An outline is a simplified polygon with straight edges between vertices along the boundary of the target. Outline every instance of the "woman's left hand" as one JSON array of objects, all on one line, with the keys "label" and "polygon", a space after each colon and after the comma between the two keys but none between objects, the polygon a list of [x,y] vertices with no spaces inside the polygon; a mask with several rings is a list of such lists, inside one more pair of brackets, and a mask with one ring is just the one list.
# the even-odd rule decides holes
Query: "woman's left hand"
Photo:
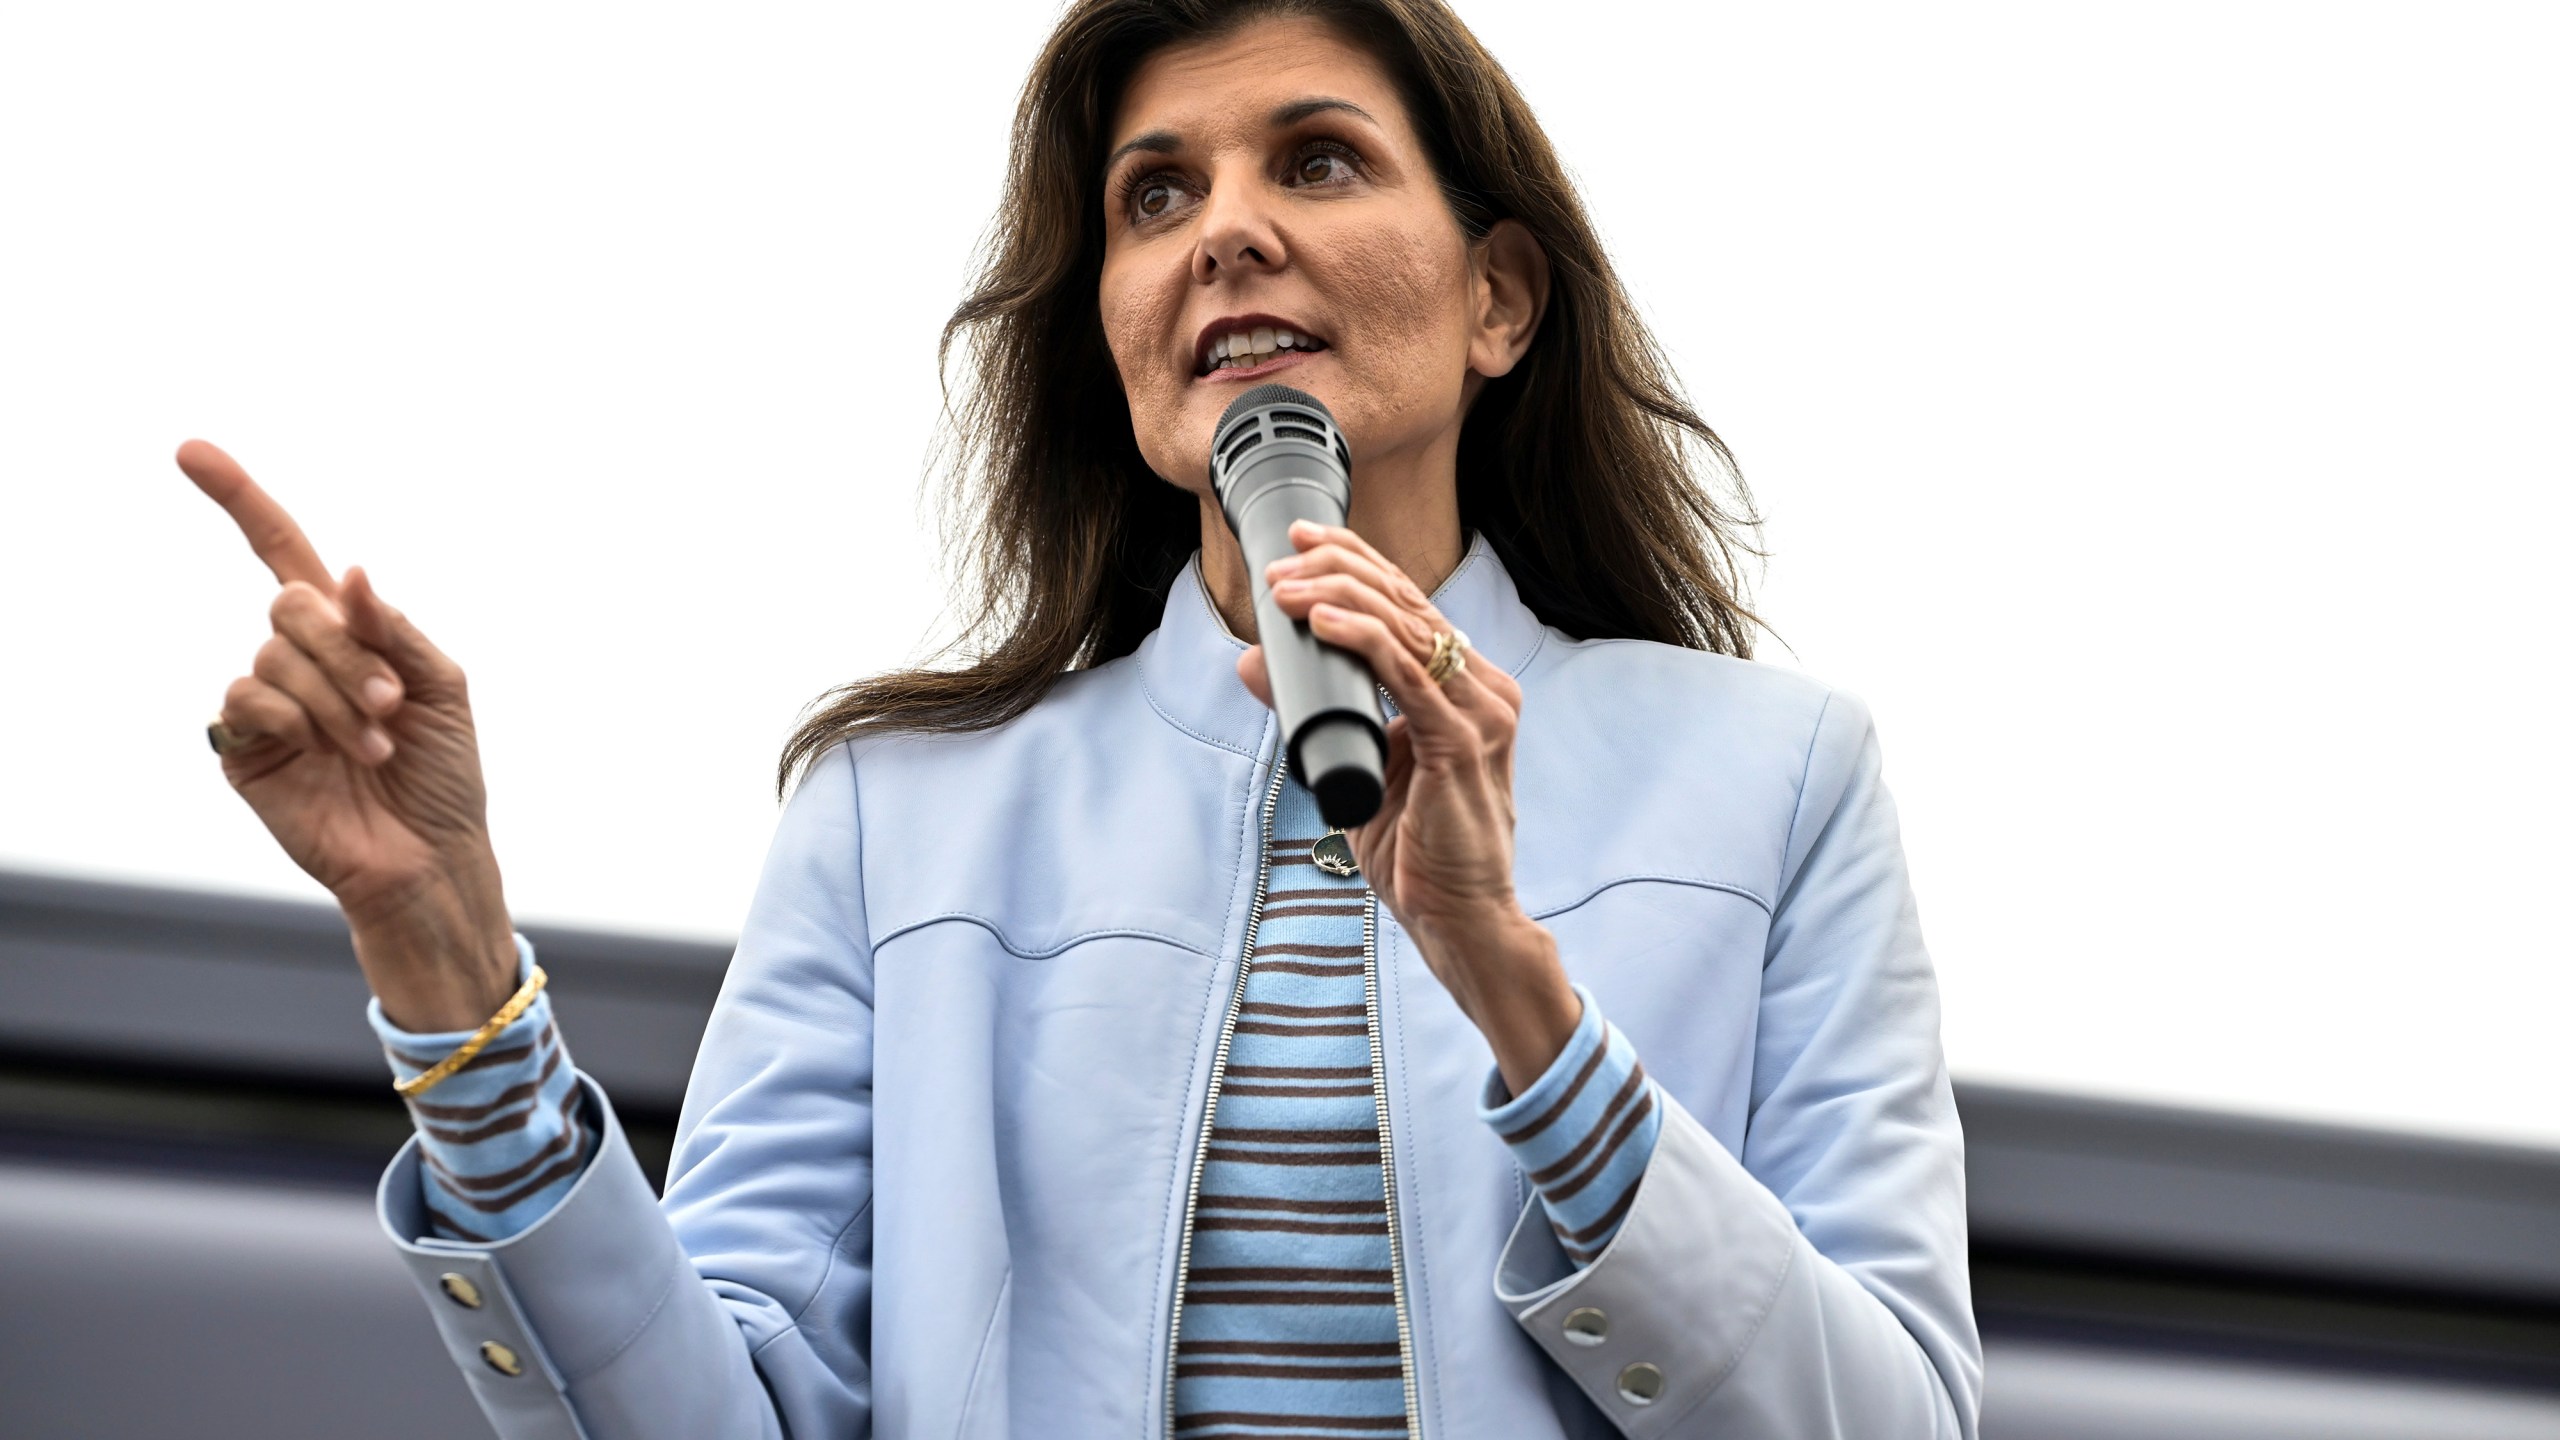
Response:
[{"label": "woman's left hand", "polygon": [[[1463,668],[1437,684],[1426,671],[1438,635],[1456,630],[1415,583],[1355,532],[1301,522],[1290,533],[1300,553],[1274,563],[1267,573],[1279,608],[1310,623],[1315,636],[1365,659],[1402,712],[1389,721],[1384,801],[1375,817],[1347,834],[1364,878],[1414,941],[1437,977],[1486,1036],[1513,1094],[1525,1089],[1562,1050],[1580,1015],[1551,935],[1521,911],[1512,884],[1514,850],[1513,751],[1523,694],[1515,679],[1472,650]],[[1271,702],[1262,650],[1255,645],[1238,662],[1244,684],[1267,705]]]}]

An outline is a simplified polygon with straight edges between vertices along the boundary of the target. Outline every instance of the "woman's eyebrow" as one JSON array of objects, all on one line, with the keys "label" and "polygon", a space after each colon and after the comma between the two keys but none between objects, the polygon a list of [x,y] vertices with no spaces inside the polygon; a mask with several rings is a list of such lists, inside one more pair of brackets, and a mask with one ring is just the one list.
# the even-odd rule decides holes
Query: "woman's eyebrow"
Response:
[{"label": "woman's eyebrow", "polygon": [[[1290,102],[1272,111],[1268,123],[1275,128],[1290,126],[1318,114],[1337,111],[1351,114],[1373,125],[1379,124],[1367,110],[1348,100],[1329,97],[1311,97]],[[1117,147],[1106,160],[1103,170],[1107,173],[1127,155],[1139,152],[1174,155],[1182,149],[1180,137],[1169,131],[1157,130],[1139,135]]]},{"label": "woman's eyebrow", "polygon": [[1283,127],[1295,124],[1314,115],[1332,111],[1346,112],[1375,125],[1379,123],[1365,109],[1347,100],[1328,97],[1315,97],[1290,102],[1272,112],[1269,122],[1273,127]]},{"label": "woman's eyebrow", "polygon": [[1115,167],[1123,157],[1136,152],[1148,152],[1162,154],[1175,154],[1181,150],[1181,139],[1171,132],[1159,130],[1142,134],[1126,142],[1114,150],[1108,158],[1103,168],[1106,173]]}]

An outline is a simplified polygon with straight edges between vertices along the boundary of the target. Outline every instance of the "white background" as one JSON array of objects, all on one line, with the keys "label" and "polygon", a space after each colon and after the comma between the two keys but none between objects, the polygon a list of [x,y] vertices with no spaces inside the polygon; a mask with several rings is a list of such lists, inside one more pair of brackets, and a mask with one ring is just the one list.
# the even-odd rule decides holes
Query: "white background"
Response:
[{"label": "white background", "polygon": [[[1470,5],[1463,9],[1539,109],[1699,404],[1735,448],[1769,518],[1763,606],[1803,667],[1873,702],[1945,990],[1949,1055],[1963,1076],[2559,1144],[2550,635],[2559,227],[2554,10],[2542,5]],[[190,434],[225,444],[299,514],[331,564],[361,563],[473,671],[511,896],[520,915],[713,936],[735,926],[772,820],[770,765],[798,707],[826,685],[918,656],[942,600],[919,482],[938,407],[933,343],[993,206],[1012,95],[1054,12],[1035,3],[934,6],[446,7],[18,5],[0,24],[0,756],[0,864],[316,897],[221,783],[200,729],[261,638],[271,581],[167,457]]]}]

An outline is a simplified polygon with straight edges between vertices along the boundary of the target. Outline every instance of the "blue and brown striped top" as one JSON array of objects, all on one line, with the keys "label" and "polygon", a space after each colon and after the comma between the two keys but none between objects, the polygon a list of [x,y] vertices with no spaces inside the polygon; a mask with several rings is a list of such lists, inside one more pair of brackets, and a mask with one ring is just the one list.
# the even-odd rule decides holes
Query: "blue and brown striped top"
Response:
[{"label": "blue and brown striped top", "polygon": [[1189,1268],[1178,1324],[1175,1391],[1177,1436],[1403,1435],[1406,1411],[1367,1017],[1364,916],[1370,895],[1360,878],[1329,875],[1314,864],[1310,848],[1325,832],[1310,793],[1293,781],[1284,786],[1273,819],[1265,898],[1212,1121],[1194,1215]]},{"label": "blue and brown striped top", "polygon": [[[1366,883],[1319,870],[1310,851],[1325,832],[1311,794],[1291,780],[1277,799],[1262,913],[1207,1141],[1176,1341],[1176,1423],[1179,1440],[1388,1440],[1408,1433],[1367,1004]],[[409,1106],[421,1137],[427,1211],[439,1237],[493,1243],[526,1230],[565,1197],[595,1145],[545,994],[469,1065]],[[1575,985],[1582,1016],[1566,1048],[1527,1091],[1513,1098],[1493,1071],[1478,1109],[1536,1187],[1565,1252],[1580,1266],[1597,1257],[1624,1218],[1654,1147],[1661,1113],[1630,1044],[1603,1020],[1589,991]],[[467,1037],[411,1034],[391,1025],[376,1002],[369,1013],[398,1077],[417,1074]],[[520,967],[529,973],[532,950],[520,937]]]},{"label": "blue and brown striped top", "polygon": [[[1367,1006],[1366,883],[1319,870],[1310,851],[1325,832],[1311,794],[1292,780],[1279,796],[1265,878],[1266,896],[1208,1140],[1177,1340],[1176,1431],[1181,1440],[1404,1436],[1408,1428]],[[1603,1022],[1588,992],[1575,987],[1584,1007],[1571,1043],[1527,1093],[1511,1098],[1493,1074],[1479,1112],[1511,1145],[1536,1184],[1569,1256],[1588,1264],[1622,1220],[1654,1143],[1660,1120],[1631,1046]]]},{"label": "blue and brown striped top", "polygon": [[[499,1240],[526,1230],[565,1197],[586,1163],[594,1143],[546,992],[467,1064],[407,1106],[420,1136],[425,1211],[439,1238],[472,1241]],[[377,999],[367,1010],[396,1078],[406,1080],[431,1067],[469,1038],[470,1032],[419,1035],[390,1025]],[[530,943],[518,936],[519,975],[529,977],[533,962]]]}]

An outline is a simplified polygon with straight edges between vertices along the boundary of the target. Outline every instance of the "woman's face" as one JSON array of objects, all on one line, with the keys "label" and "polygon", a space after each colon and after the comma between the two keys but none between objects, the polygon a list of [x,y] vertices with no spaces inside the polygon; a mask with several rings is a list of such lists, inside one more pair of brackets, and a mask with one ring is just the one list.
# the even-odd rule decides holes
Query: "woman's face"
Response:
[{"label": "woman's face", "polygon": [[1536,323],[1507,323],[1499,278],[1487,280],[1489,247],[1472,245],[1445,202],[1392,81],[1376,62],[1319,21],[1292,17],[1253,23],[1229,36],[1159,50],[1132,77],[1115,121],[1103,190],[1107,238],[1100,287],[1101,316],[1144,458],[1163,478],[1205,495],[1211,434],[1227,404],[1252,385],[1275,380],[1315,394],[1335,413],[1362,474],[1385,480],[1409,469],[1405,462],[1454,445],[1465,402],[1482,377],[1506,372]]}]

